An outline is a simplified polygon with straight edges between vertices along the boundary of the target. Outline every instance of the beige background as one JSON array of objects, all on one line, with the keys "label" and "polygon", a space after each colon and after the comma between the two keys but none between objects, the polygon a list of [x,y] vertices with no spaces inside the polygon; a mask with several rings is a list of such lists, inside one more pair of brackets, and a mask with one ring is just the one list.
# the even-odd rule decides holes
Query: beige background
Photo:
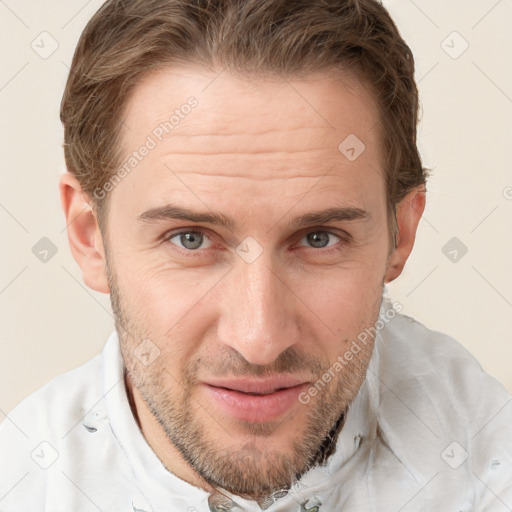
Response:
[{"label": "beige background", "polygon": [[[512,391],[512,228],[512,186],[511,157],[512,73],[510,64],[512,0],[390,0],[385,2],[416,56],[423,111],[419,137],[425,164],[433,169],[427,207],[413,255],[403,277],[389,288],[391,296],[402,303],[406,312],[432,328],[449,333],[467,347],[488,371]],[[2,234],[2,255],[0,271],[0,422],[18,401],[58,374],[80,364],[100,351],[113,326],[108,298],[86,288],[68,248],[65,225],[57,194],[57,178],[63,170],[62,132],[58,116],[59,103],[75,44],[86,22],[101,4],[101,0],[49,0],[42,2],[23,0],[0,0],[0,29],[2,64],[0,70],[0,166],[0,226]],[[31,250],[42,237],[48,237],[58,252],[42,263]]]}]

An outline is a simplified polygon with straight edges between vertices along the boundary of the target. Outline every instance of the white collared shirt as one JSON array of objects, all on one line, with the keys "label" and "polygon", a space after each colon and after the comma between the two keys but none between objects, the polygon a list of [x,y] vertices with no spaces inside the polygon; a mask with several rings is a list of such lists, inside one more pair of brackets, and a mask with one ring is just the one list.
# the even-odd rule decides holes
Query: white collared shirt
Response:
[{"label": "white collared shirt", "polygon": [[[266,510],[270,512],[396,512],[400,511],[451,512],[504,512],[512,510],[512,398],[498,382],[484,372],[476,360],[458,343],[445,335],[431,331],[411,318],[397,314],[378,331],[366,379],[349,409],[334,452],[324,465],[313,468],[285,495],[276,497]],[[84,365],[56,378],[18,405],[0,426],[0,512],[87,512],[92,511],[160,512],[261,511],[258,504],[227,493],[225,509],[215,505],[216,497],[185,482],[166,469],[147,443],[131,412],[124,384],[124,368],[117,335],[115,331],[109,338],[102,353]]]}]

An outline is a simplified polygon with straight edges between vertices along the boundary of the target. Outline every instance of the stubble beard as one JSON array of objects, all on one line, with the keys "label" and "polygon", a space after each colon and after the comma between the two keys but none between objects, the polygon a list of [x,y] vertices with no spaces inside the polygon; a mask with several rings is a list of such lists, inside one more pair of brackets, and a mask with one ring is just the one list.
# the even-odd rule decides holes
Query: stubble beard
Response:
[{"label": "stubble beard", "polygon": [[[258,423],[238,422],[237,427],[248,441],[227,447],[216,445],[216,440],[223,436],[237,436],[213,417],[194,397],[195,376],[197,363],[188,365],[177,384],[166,369],[164,353],[148,367],[144,367],[133,355],[133,351],[138,342],[145,338],[143,326],[136,323],[123,304],[116,277],[109,268],[108,274],[111,293],[111,301],[125,366],[132,383],[138,390],[148,408],[165,433],[168,439],[197,474],[210,485],[250,499],[261,500],[278,491],[289,490],[304,474],[321,460],[328,436],[340,419],[357,393],[366,376],[367,365],[373,350],[373,343],[368,343],[358,356],[318,393],[318,399],[300,407],[308,407],[302,433],[282,449],[261,449],[263,438],[271,438],[281,424],[286,422],[286,416],[278,422]],[[254,375],[284,373],[307,369],[319,379],[328,369],[324,364],[306,359],[295,353],[287,353],[271,368],[263,369],[237,359],[231,363],[221,356],[216,362],[219,367],[231,369],[234,374]],[[172,382],[174,389],[180,389],[180,394],[174,395],[161,383]],[[197,419],[197,410],[203,408],[209,425]],[[215,435],[215,429],[222,429],[220,435]],[[155,340],[158,346],[166,345]]]}]

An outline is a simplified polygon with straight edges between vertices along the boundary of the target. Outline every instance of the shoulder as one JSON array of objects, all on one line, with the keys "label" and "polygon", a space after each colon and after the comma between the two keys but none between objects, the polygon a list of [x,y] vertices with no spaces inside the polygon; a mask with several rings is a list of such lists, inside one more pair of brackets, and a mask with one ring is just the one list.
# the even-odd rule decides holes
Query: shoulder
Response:
[{"label": "shoulder", "polygon": [[98,395],[98,392],[101,388],[101,355],[97,355],[86,363],[76,368],[56,377],[26,398],[13,409],[0,426],[0,443],[11,436],[18,437],[22,430],[28,437],[49,431],[63,431],[69,425],[73,418],[80,418],[93,398]]},{"label": "shoulder", "polygon": [[460,343],[448,335],[430,329],[411,317],[398,313],[380,332],[380,358],[382,371],[393,384],[398,386],[402,383],[422,383],[422,391],[437,394],[438,402],[448,402],[452,405],[457,404],[460,413],[466,410],[475,421],[474,410],[480,401],[503,404],[512,398],[502,384],[485,372],[474,356]]},{"label": "shoulder", "polygon": [[59,493],[63,499],[62,489],[71,485],[67,475],[74,459],[83,460],[85,448],[82,423],[96,404],[100,403],[103,395],[103,373],[104,355],[98,355],[84,364],[55,378],[25,399],[8,414],[0,426],[0,484],[1,510],[39,510],[44,509],[50,493]]},{"label": "shoulder", "polygon": [[[384,320],[383,327],[380,331],[382,344],[387,348],[391,348],[394,352],[394,358],[405,359],[416,369],[423,368],[425,371],[425,365],[435,364],[435,365],[448,363],[447,367],[455,360],[478,364],[475,358],[457,341],[444,333],[430,329],[415,319],[399,312],[388,303],[380,316]],[[388,312],[394,312],[391,316]]]},{"label": "shoulder", "polygon": [[455,485],[474,489],[482,504],[487,496],[492,497],[484,483],[490,484],[495,492],[512,500],[512,397],[501,383],[485,372],[475,358],[458,342],[445,334],[429,329],[419,322],[405,315],[397,314],[380,330],[376,346],[379,353],[379,370],[381,385],[381,404],[379,414],[379,422],[383,438],[396,457],[420,480],[433,475],[434,469],[444,475],[439,485],[447,485],[452,479]]},{"label": "shoulder", "polygon": [[439,413],[443,413],[452,425],[460,423],[476,433],[480,421],[487,420],[504,407],[503,424],[506,418],[512,418],[512,398],[501,383],[485,372],[474,356],[457,341],[445,334],[429,329],[415,319],[398,313],[379,333],[378,347],[380,359],[380,374],[391,390],[410,396],[418,406],[430,402]]}]

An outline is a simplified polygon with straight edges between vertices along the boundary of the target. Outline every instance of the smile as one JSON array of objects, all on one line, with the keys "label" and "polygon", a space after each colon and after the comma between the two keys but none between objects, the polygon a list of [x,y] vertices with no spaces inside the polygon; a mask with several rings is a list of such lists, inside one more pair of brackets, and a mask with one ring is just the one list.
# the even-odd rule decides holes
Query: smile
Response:
[{"label": "smile", "polygon": [[210,400],[223,412],[239,420],[250,422],[267,422],[276,420],[292,410],[298,403],[298,395],[310,384],[303,380],[292,378],[277,378],[264,381],[252,381],[247,379],[226,381],[221,380],[205,382],[203,387]]}]

